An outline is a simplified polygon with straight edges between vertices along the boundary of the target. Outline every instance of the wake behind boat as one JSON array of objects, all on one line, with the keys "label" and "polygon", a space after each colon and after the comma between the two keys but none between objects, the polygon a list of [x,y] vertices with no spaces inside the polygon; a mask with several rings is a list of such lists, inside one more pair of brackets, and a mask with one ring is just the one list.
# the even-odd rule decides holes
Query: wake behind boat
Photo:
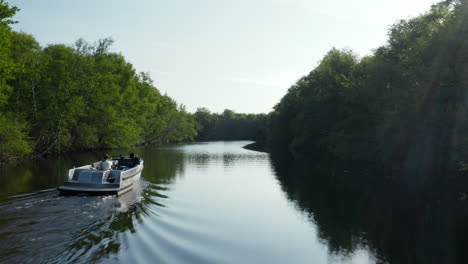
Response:
[{"label": "wake behind boat", "polygon": [[138,159],[139,162],[135,162],[135,158],[125,157],[121,157],[116,159],[109,159],[108,161],[111,166],[109,169],[102,169],[102,162],[95,162],[91,164],[75,168],[69,170],[65,177],[64,185],[57,188],[62,194],[73,193],[100,194],[115,194],[120,195],[131,190],[135,181],[139,180],[143,169],[143,159]]}]

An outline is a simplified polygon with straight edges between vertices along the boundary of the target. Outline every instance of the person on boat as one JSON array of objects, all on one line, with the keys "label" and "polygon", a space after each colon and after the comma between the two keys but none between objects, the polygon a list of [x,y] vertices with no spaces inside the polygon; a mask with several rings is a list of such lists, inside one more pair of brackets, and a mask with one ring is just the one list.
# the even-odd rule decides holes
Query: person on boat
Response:
[{"label": "person on boat", "polygon": [[130,162],[131,167],[134,167],[140,164],[140,160],[141,160],[139,156],[134,154],[135,153],[130,153],[130,160],[131,164]]},{"label": "person on boat", "polygon": [[100,170],[111,170],[113,165],[111,158],[109,154],[105,154],[103,157],[103,160],[100,162],[99,167]]}]

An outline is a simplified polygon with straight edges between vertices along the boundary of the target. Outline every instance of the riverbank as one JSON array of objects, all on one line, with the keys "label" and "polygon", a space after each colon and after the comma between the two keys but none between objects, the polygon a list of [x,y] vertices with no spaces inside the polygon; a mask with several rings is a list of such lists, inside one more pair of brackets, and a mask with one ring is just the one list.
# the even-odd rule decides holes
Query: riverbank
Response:
[{"label": "riverbank", "polygon": [[242,147],[245,149],[261,152],[268,153],[270,152],[268,147],[264,144],[262,143],[255,142],[244,146]]}]

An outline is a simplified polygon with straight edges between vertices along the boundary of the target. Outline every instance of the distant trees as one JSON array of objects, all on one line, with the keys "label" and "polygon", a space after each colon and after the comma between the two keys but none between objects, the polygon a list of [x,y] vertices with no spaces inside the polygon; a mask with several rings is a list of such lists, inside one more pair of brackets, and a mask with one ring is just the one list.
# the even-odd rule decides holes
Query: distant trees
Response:
[{"label": "distant trees", "polygon": [[264,141],[266,137],[267,123],[267,114],[247,114],[235,113],[234,111],[226,109],[221,114],[211,113],[207,108],[198,108],[193,116],[200,126],[199,134],[195,139],[200,141],[207,140],[247,140]]},{"label": "distant trees", "polygon": [[352,51],[332,49],[315,69],[292,86],[270,114],[269,138],[272,149],[288,150],[297,156],[306,156],[321,152],[326,152],[345,159],[380,160],[385,161],[398,160],[434,169],[468,159],[468,137],[466,133],[468,126],[467,75],[468,55],[467,4],[463,1],[447,0],[434,5],[429,12],[413,19],[400,21],[391,27],[387,44],[375,50],[373,55],[359,59]]},{"label": "distant trees", "polygon": [[0,162],[24,155],[82,149],[114,148],[123,146],[175,142],[190,140],[226,140],[245,139],[268,142],[270,149],[290,152],[297,156],[307,156],[324,153],[350,160],[400,161],[436,169],[468,159],[468,102],[467,97],[468,77],[468,4],[461,0],[446,0],[432,6],[430,11],[413,19],[398,21],[388,32],[388,42],[374,51],[372,55],[360,58],[349,50],[331,49],[316,68],[293,85],[270,114],[242,114],[227,110],[220,114],[212,113],[207,108],[200,108],[193,114],[188,113],[170,97],[159,93],[148,74],[135,72],[133,67],[122,55],[108,52],[113,40],[104,38],[93,46],[80,38],[73,46],[58,44],[41,47],[31,35],[12,31],[10,25],[17,9],[0,0]]},{"label": "distant trees", "polygon": [[215,129],[217,121],[218,121],[218,115],[215,113],[211,113],[211,111],[206,108],[198,108],[196,112],[193,114],[194,118],[200,126],[200,130],[196,138],[198,140],[205,140],[216,139],[217,137]]},{"label": "distant trees", "polygon": [[167,95],[161,95],[148,75],[144,73],[137,74],[133,67],[122,55],[108,52],[113,40],[103,39],[92,45],[81,39],[72,46],[56,44],[42,48],[31,35],[12,31],[8,24],[14,23],[11,19],[18,9],[0,0],[0,162],[32,153],[39,156],[50,152],[62,152],[70,150],[109,148],[143,144],[175,142],[191,140],[197,135],[198,125],[192,116]]}]

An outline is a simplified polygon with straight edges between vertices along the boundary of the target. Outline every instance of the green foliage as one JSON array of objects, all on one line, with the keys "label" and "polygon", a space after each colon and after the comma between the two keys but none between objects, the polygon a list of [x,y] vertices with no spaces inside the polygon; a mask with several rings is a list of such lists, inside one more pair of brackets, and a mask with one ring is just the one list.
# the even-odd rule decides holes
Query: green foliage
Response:
[{"label": "green foliage", "polygon": [[194,117],[196,121],[200,126],[200,130],[198,136],[197,135],[197,140],[208,140],[213,139],[217,137],[215,134],[216,133],[215,129],[216,123],[218,119],[218,115],[214,114],[213,114],[206,108],[198,108],[196,112],[194,113]]},{"label": "green foliage", "polygon": [[200,141],[205,140],[246,140],[265,141],[266,136],[267,118],[266,114],[247,114],[235,113],[234,111],[226,109],[221,114],[211,113],[207,108],[198,108],[194,115],[193,115],[196,121],[201,127],[198,135],[196,139]]},{"label": "green foliage", "polygon": [[197,134],[198,125],[192,115],[188,113],[171,98],[160,94],[147,74],[137,74],[131,64],[125,61],[124,56],[108,51],[113,42],[111,38],[101,39],[93,46],[81,38],[72,46],[57,44],[42,48],[32,35],[12,31],[8,24],[15,23],[10,19],[19,8],[9,6],[0,0],[0,139],[1,147],[0,162],[30,154],[40,156],[47,153],[75,150],[112,148],[145,144],[177,142],[194,139]]},{"label": "green foliage", "polygon": [[17,23],[17,22],[11,19],[16,13],[18,10],[19,12],[19,8],[15,6],[11,6],[6,2],[4,0],[0,0],[0,25],[3,26],[5,25]]},{"label": "green foliage", "polygon": [[0,113],[0,163],[8,162],[18,157],[30,154],[32,151],[31,145],[27,134],[28,128],[25,122],[20,121],[9,115],[7,116]]},{"label": "green foliage", "polygon": [[8,25],[15,22],[11,19],[19,8],[11,7],[2,0],[0,2],[0,163],[7,162],[24,155],[31,153],[31,144],[29,140],[27,123],[23,120],[21,115],[17,115],[13,113],[8,104],[9,97],[13,94],[14,88],[8,82],[14,80],[22,65],[13,58],[16,46],[15,34]]},{"label": "green foliage", "polygon": [[42,51],[40,64],[41,68],[37,85],[30,89],[36,94],[31,105],[36,105],[37,115],[30,115],[33,126],[32,133],[37,140],[36,150],[41,152],[62,152],[71,149],[81,149],[114,148],[142,144],[176,142],[193,139],[197,132],[193,119],[168,96],[161,96],[159,92],[152,84],[151,80],[147,74],[136,74],[133,66],[120,55],[107,51],[112,43],[112,39],[105,39],[98,42],[94,47],[81,39],[76,42],[74,48],[62,45],[50,45]]},{"label": "green foliage", "polygon": [[424,167],[447,166],[468,158],[468,137],[465,132],[468,127],[467,77],[468,45],[467,4],[463,1],[445,1],[432,6],[430,11],[416,18],[400,21],[391,27],[387,44],[375,50],[374,54],[360,59],[350,51],[332,49],[312,72],[293,85],[270,114],[269,136],[271,148],[290,151],[296,156],[309,156],[315,153],[328,153],[341,158],[370,160],[399,161]]}]

